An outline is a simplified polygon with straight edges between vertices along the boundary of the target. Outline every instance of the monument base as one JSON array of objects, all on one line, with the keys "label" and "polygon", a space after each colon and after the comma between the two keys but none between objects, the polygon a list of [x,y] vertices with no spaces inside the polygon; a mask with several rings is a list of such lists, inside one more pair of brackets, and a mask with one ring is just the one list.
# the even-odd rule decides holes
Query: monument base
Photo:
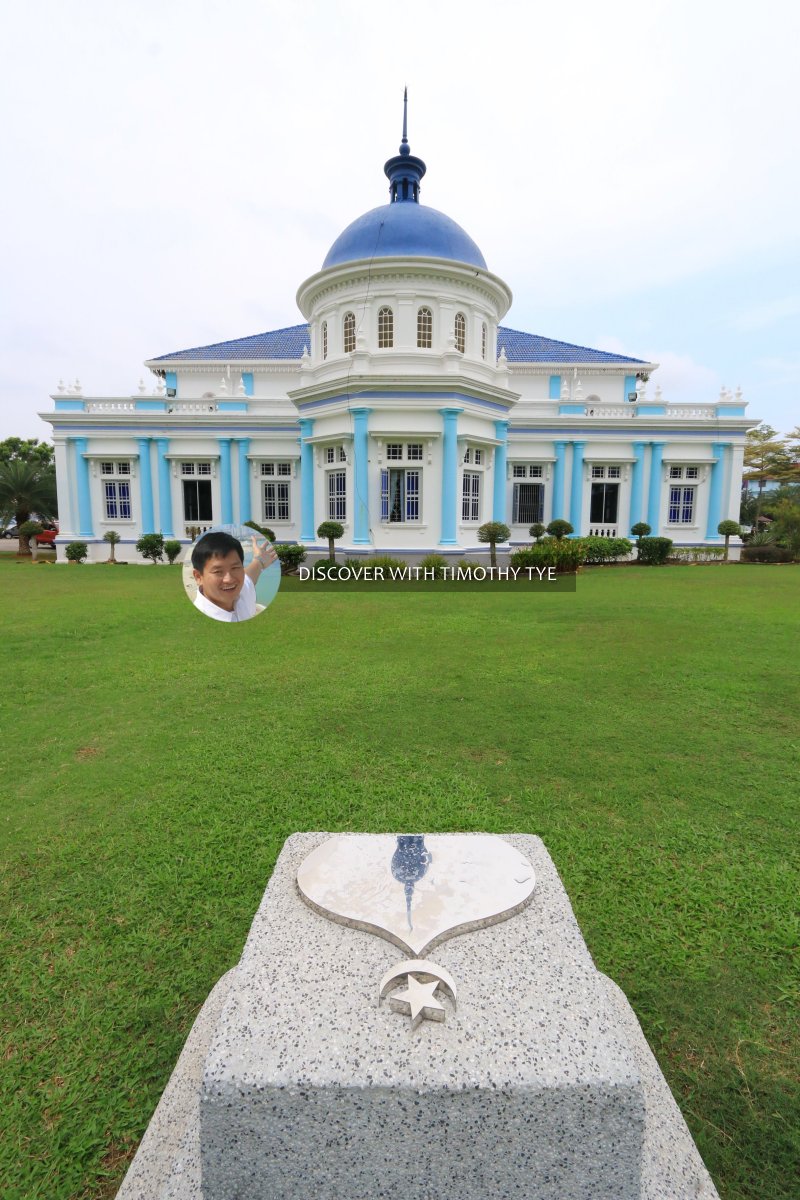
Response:
[{"label": "monument base", "polygon": [[120,1191],[119,1200],[306,1200],[368,1200],[398,1194],[409,1200],[458,1195],[460,1199],[593,1200],[713,1200],[718,1196],[628,1002],[619,988],[595,970],[557,874],[540,838],[519,835],[505,838],[531,862],[537,886],[529,906],[506,922],[446,941],[428,955],[458,979],[459,1009],[448,1006],[445,1022],[425,1021],[411,1032],[408,1019],[377,1002],[378,980],[403,954],[373,934],[343,927],[310,910],[298,896],[295,880],[299,864],[328,834],[298,834],[285,844],[237,968],[220,980],[202,1009]]}]

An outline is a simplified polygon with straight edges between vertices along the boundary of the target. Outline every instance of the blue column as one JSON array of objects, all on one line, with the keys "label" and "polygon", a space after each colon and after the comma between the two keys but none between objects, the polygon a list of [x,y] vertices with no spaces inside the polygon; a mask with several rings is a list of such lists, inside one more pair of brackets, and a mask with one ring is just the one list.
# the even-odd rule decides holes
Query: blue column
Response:
[{"label": "blue column", "polygon": [[637,442],[633,444],[634,459],[632,474],[629,525],[629,533],[631,526],[640,522],[642,518],[643,477],[644,463],[644,442]]},{"label": "blue column", "polygon": [[238,478],[239,500],[239,521],[242,525],[251,520],[251,498],[249,464],[247,456],[249,451],[250,438],[241,438],[237,440],[238,450]]},{"label": "blue column", "polygon": [[218,440],[220,452],[220,482],[221,504],[221,524],[233,524],[233,508],[231,462],[231,438],[220,438]]},{"label": "blue column", "polygon": [[354,503],[354,544],[370,545],[368,458],[368,417],[371,409],[363,407],[350,409],[354,419],[354,462],[353,481]]},{"label": "blue column", "polygon": [[721,540],[718,531],[718,526],[722,518],[721,514],[722,506],[722,491],[724,479],[725,467],[726,444],[716,442],[712,447],[712,454],[716,461],[712,464],[709,497],[706,539]]},{"label": "blue column", "polygon": [[160,531],[165,537],[173,538],[172,517],[172,508],[170,482],[170,469],[169,462],[166,457],[169,449],[169,440],[165,438],[156,438],[158,461],[159,515]]},{"label": "blue column", "polygon": [[556,456],[553,475],[553,487],[552,520],[562,518],[564,509],[565,450],[566,443],[558,440],[554,445]]},{"label": "blue column", "polygon": [[549,398],[552,400],[560,400],[561,396],[562,379],[560,375],[550,375],[549,380]]},{"label": "blue column", "polygon": [[494,469],[493,521],[505,523],[506,519],[507,506],[506,502],[507,494],[506,478],[507,460],[508,420],[497,420],[495,424],[495,437],[501,444],[495,447]]},{"label": "blue column", "polygon": [[444,408],[439,410],[443,418],[442,477],[441,545],[457,545],[457,494],[458,472],[458,450],[457,443],[458,415],[464,409],[456,408]]},{"label": "blue column", "polygon": [[302,540],[314,542],[316,538],[314,518],[315,503],[314,494],[314,463],[313,446],[308,440],[313,434],[314,418],[304,418],[299,421],[301,436],[301,531],[300,536]]},{"label": "blue column", "polygon": [[575,535],[580,536],[581,517],[582,513],[583,479],[583,469],[585,442],[573,442],[573,449],[570,505],[570,522],[573,526]]},{"label": "blue column", "polygon": [[661,477],[662,471],[664,442],[652,442],[651,447],[650,478],[649,483],[647,523],[651,526],[653,536],[659,536],[660,521]]},{"label": "blue column", "polygon": [[141,513],[141,525],[142,533],[151,533],[155,531],[150,450],[150,438],[143,437],[138,439],[138,448],[140,479]]},{"label": "blue column", "polygon": [[88,438],[74,438],[78,500],[79,534],[83,537],[94,537],[92,518],[88,459],[84,457],[88,452]]},{"label": "blue column", "polygon": [[637,379],[635,375],[628,375],[624,377],[624,389],[623,400],[627,402],[630,394],[634,393],[636,390]]}]

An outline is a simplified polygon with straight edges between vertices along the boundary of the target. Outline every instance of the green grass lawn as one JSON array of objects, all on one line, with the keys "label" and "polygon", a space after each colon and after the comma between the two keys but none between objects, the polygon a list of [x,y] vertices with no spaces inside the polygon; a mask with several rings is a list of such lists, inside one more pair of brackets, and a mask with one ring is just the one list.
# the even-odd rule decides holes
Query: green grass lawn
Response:
[{"label": "green grass lawn", "polygon": [[797,1200],[800,1153],[797,1052],[798,724],[799,568],[742,566],[585,571],[574,594],[304,594],[290,581],[265,616],[242,626],[210,622],[189,608],[177,568],[37,566],[0,560],[2,630],[2,827],[3,1009],[0,1192],[6,1200],[94,1200],[113,1196],[201,1004],[219,975],[235,964],[283,839],[295,830],[477,830],[539,833],[556,862],[597,965],[626,990],[724,1200]]}]

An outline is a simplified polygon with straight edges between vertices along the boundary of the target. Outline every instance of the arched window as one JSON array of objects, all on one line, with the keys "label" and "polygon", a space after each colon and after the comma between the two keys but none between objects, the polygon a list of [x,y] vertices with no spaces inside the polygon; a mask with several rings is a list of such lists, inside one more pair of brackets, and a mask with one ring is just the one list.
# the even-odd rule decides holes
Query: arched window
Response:
[{"label": "arched window", "polygon": [[327,358],[328,350],[328,328],[327,321],[323,321],[321,329],[322,351],[322,356],[323,360]]},{"label": "arched window", "polygon": [[433,322],[432,311],[427,307],[423,307],[418,310],[417,319],[417,348],[432,348],[432,326]]},{"label": "arched window", "polygon": [[354,312],[347,312],[343,319],[343,348],[345,353],[354,352],[356,348],[356,324]]},{"label": "arched window", "polygon": [[454,328],[456,350],[463,354],[465,352],[466,340],[466,319],[463,313],[458,312],[455,317]]},{"label": "arched window", "polygon": [[485,360],[487,356],[487,326],[485,322],[482,324],[481,347],[482,360]]},{"label": "arched window", "polygon": [[378,313],[378,348],[393,348],[393,313],[391,308],[386,306],[381,308]]}]

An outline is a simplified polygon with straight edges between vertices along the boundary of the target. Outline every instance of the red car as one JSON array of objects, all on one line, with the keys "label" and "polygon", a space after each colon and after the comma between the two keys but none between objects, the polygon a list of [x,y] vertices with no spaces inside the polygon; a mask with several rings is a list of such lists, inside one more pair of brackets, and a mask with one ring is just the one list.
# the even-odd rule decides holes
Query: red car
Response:
[{"label": "red car", "polygon": [[39,533],[35,535],[35,540],[38,546],[53,546],[59,531],[57,526],[51,526],[44,529]]}]

